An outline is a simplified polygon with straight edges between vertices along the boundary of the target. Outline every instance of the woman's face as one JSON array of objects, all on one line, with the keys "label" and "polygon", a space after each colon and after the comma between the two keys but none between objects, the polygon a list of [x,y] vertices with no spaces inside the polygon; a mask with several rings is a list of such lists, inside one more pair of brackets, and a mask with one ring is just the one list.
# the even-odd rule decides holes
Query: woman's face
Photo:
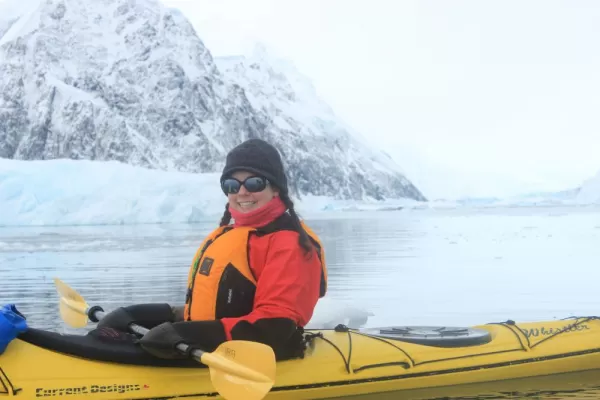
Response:
[{"label": "woman's face", "polygon": [[[249,192],[245,186],[241,185],[238,193],[227,193],[229,203],[229,207],[243,213],[246,213],[261,207],[265,205],[275,197],[279,195],[278,191],[268,184],[261,192]],[[257,176],[256,174],[245,171],[237,171],[231,175],[236,180],[243,182],[248,178]]]}]

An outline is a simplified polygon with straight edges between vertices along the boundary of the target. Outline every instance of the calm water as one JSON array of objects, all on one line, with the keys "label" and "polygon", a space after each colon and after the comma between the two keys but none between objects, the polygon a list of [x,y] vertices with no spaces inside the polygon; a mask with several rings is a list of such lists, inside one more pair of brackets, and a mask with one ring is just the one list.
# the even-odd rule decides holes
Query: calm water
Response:
[{"label": "calm water", "polygon": [[[330,274],[330,292],[317,311],[315,319],[339,308],[339,304],[350,305],[373,313],[367,326],[395,324],[475,324],[507,319],[522,320],[552,319],[575,315],[600,314],[599,290],[600,270],[600,209],[545,208],[541,209],[465,210],[345,213],[313,216],[306,220],[324,241]],[[57,318],[58,300],[52,280],[56,275],[81,293],[90,304],[100,304],[107,310],[119,305],[151,301],[182,302],[189,265],[199,243],[214,226],[213,220],[203,224],[162,225],[0,228],[0,303],[15,302],[34,325],[60,330],[64,327]]]},{"label": "calm water", "polygon": [[[317,310],[315,320],[331,318],[339,313],[339,307],[348,305],[373,313],[365,326],[398,324],[467,325],[512,319],[517,321],[551,319],[577,315],[600,315],[600,208],[529,208],[525,209],[415,211],[342,213],[310,216],[306,220],[324,241],[330,274],[330,291]],[[91,305],[98,304],[109,310],[116,306],[142,302],[182,303],[189,263],[203,237],[216,226],[214,220],[203,224],[183,225],[168,225],[0,228],[0,304],[15,302],[33,326],[68,331],[58,316],[58,300],[52,278],[59,277],[80,292]]]}]

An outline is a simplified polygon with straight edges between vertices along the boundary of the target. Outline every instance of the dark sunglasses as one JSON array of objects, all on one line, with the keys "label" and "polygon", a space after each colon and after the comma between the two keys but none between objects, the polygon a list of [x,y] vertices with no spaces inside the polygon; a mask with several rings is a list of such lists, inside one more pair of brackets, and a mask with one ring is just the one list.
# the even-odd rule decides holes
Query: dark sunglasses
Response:
[{"label": "dark sunglasses", "polygon": [[245,187],[248,192],[254,193],[263,191],[266,187],[269,182],[266,178],[255,176],[246,178],[244,181],[240,181],[234,178],[230,178],[226,179],[221,182],[221,188],[225,194],[234,194],[238,193],[242,185]]}]

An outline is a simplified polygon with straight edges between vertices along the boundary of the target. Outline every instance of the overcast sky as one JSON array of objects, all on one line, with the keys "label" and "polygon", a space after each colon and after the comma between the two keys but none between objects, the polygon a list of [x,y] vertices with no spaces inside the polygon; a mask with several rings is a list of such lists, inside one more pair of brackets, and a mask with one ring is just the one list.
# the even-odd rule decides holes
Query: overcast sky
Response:
[{"label": "overcast sky", "polygon": [[209,49],[215,56],[246,53],[255,41],[263,42],[278,54],[293,61],[300,71],[311,79],[320,95],[331,105],[338,115],[378,146],[389,152],[408,175],[430,198],[465,196],[503,196],[538,190],[561,190],[576,186],[600,170],[600,69],[600,1],[564,0],[427,1],[379,0],[162,0],[165,4],[179,8],[186,14]]},{"label": "overcast sky", "polygon": [[432,197],[470,195],[508,195],[531,190],[559,190],[576,186],[600,170],[600,22],[600,1],[508,0],[489,1],[309,0],[163,0],[166,4],[180,8],[189,18],[213,54],[224,55],[247,52],[254,41],[262,41],[282,56],[292,60],[301,71],[312,79],[318,91],[342,118],[391,154],[401,166]]}]

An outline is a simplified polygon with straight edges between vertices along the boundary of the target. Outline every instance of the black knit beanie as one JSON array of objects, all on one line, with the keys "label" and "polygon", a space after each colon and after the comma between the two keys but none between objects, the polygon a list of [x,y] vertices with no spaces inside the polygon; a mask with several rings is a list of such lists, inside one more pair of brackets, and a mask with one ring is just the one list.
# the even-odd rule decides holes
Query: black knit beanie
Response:
[{"label": "black knit beanie", "polygon": [[257,174],[267,179],[283,193],[288,193],[287,178],[284,169],[281,157],[275,147],[263,140],[259,139],[250,139],[233,148],[227,155],[226,162],[220,180],[223,180],[230,177],[234,172],[243,170]]}]

